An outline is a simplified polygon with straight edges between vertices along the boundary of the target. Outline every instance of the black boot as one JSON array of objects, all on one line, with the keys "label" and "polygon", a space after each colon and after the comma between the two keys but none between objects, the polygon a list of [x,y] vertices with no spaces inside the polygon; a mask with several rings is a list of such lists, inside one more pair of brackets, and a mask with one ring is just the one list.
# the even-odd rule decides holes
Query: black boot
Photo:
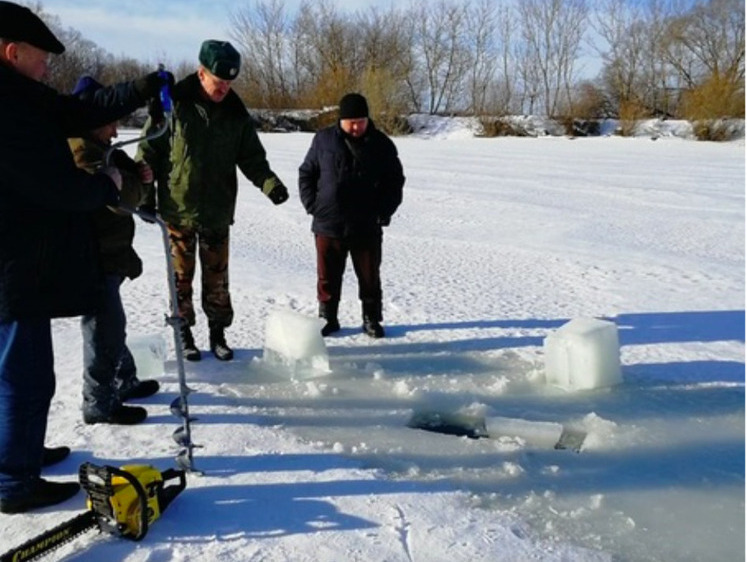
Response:
[{"label": "black boot", "polygon": [[218,360],[225,361],[232,360],[234,355],[232,350],[228,346],[225,339],[224,328],[222,327],[210,327],[210,349]]},{"label": "black boot", "polygon": [[180,329],[182,344],[182,351],[185,359],[191,361],[200,361],[201,357],[201,352],[196,347],[190,327],[184,324]]},{"label": "black boot", "polygon": [[321,330],[321,335],[324,337],[328,336],[340,330],[340,325],[337,317],[338,311],[338,302],[331,302],[319,303],[319,317],[325,319],[326,323]]},{"label": "black boot", "polygon": [[29,487],[28,491],[18,497],[10,498],[0,498],[0,513],[9,514],[23,513],[32,510],[62,503],[76,495],[80,488],[78,482],[53,482],[38,478]]},{"label": "black boot", "polygon": [[70,455],[71,451],[69,447],[65,446],[50,448],[44,446],[42,461],[42,467],[49,467],[62,461]]},{"label": "black boot", "polygon": [[143,422],[147,417],[147,410],[141,407],[120,405],[111,412],[106,414],[86,412],[84,410],[83,419],[86,424],[95,424],[134,425]]},{"label": "black boot", "polygon": [[381,324],[382,316],[380,303],[376,303],[364,302],[362,308],[363,323],[362,328],[364,332],[369,336],[376,339],[385,337],[384,329]]},{"label": "black boot", "polygon": [[137,380],[130,384],[124,389],[120,389],[120,400],[124,402],[129,400],[149,397],[158,392],[160,388],[160,383],[153,379]]},{"label": "black boot", "polygon": [[365,317],[364,316],[362,330],[369,336],[376,339],[385,337],[385,333],[384,329],[378,320],[373,319],[369,317]]}]

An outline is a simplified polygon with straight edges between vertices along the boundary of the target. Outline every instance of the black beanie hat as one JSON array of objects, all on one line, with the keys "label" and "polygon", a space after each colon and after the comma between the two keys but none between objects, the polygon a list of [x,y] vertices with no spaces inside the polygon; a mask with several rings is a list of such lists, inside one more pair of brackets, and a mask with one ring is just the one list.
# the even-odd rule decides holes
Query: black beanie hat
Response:
[{"label": "black beanie hat", "polygon": [[368,104],[365,97],[360,94],[354,93],[350,93],[343,96],[339,103],[339,119],[353,119],[368,118],[369,114]]},{"label": "black beanie hat", "polygon": [[64,46],[41,19],[27,7],[21,6],[12,2],[0,1],[0,37],[11,41],[28,43],[46,52],[56,54],[62,54],[65,50]]}]

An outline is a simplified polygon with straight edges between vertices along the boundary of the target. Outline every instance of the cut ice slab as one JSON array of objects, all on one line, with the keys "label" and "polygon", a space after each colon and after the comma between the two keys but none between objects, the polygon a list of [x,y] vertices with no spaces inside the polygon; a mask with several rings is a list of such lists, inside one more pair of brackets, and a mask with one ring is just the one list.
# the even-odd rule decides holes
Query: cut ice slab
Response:
[{"label": "cut ice slab", "polygon": [[586,437],[586,432],[566,427],[559,423],[527,420],[523,419],[494,416],[487,417],[448,412],[424,411],[426,412],[415,412],[408,423],[408,427],[445,434],[463,436],[474,439],[483,438],[515,437],[524,440],[528,445],[539,448],[558,449],[567,449],[579,452]]},{"label": "cut ice slab", "polygon": [[613,322],[592,318],[581,317],[571,320],[546,337],[543,342],[545,361],[545,373],[547,383],[570,391],[591,389],[614,386],[622,382],[619,343],[617,327]]},{"label": "cut ice slab", "polygon": [[156,335],[149,335],[131,336],[127,338],[126,344],[133,357],[137,371],[138,377],[142,379],[162,375],[164,372],[164,367],[166,356],[166,342],[163,336],[155,334]]},{"label": "cut ice slab", "polygon": [[274,367],[279,367],[281,372],[286,373],[294,380],[305,379],[328,374],[330,371],[328,353],[321,333],[322,319],[307,316],[294,311],[286,310],[278,310],[270,313],[266,322],[265,337],[263,356],[265,363]]}]

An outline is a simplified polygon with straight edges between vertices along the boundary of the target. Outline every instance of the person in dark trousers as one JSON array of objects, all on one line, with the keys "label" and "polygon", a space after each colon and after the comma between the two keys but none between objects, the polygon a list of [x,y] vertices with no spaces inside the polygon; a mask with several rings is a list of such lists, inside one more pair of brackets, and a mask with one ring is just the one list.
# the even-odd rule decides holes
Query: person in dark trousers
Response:
[{"label": "person in dark trousers", "polygon": [[351,93],[344,96],[339,103],[339,122],[316,133],[304,161],[299,169],[299,191],[301,201],[308,214],[313,216],[311,229],[315,236],[317,259],[317,297],[319,304],[319,316],[327,320],[321,334],[327,336],[340,330],[338,313],[344,270],[349,254],[358,280],[359,296],[362,304],[363,332],[374,338],[385,337],[382,325],[382,294],[380,274],[383,232],[401,203],[405,178],[395,145],[385,134],[376,128],[369,116],[367,100],[361,94]]},{"label": "person in dark trousers", "polygon": [[89,218],[90,212],[119,202],[120,173],[111,167],[92,175],[76,167],[66,139],[123,117],[158,94],[163,82],[157,73],[101,90],[90,104],[60,93],[40,82],[46,72],[50,53],[62,54],[64,47],[40,18],[27,8],[4,0],[0,4],[0,184],[0,513],[18,513],[63,502],[77,493],[79,486],[76,482],[53,482],[40,478],[41,467],[64,459],[70,452],[69,448],[44,449],[48,412],[55,389],[51,327],[51,318],[80,315],[94,311],[101,280]]},{"label": "person in dark trousers", "polygon": [[[234,221],[238,183],[236,167],[277,206],[288,199],[287,189],[270,167],[263,147],[244,104],[230,86],[240,72],[241,56],[227,41],[207,40],[201,44],[198,70],[177,83],[172,90],[173,110],[169,132],[159,138],[141,143],[137,159],[148,161],[154,172],[157,188],[141,208],[146,212],[157,212],[168,225],[171,250],[176,276],[178,311],[182,320],[181,333],[184,357],[195,362],[202,358],[190,328],[196,324],[192,286],[198,255],[202,274],[202,306],[208,320],[210,349],[218,360],[227,361],[233,359],[233,351],[226,342],[225,329],[231,325],[234,313],[229,292],[229,230]],[[156,119],[150,118],[144,126],[147,133],[154,127]]]},{"label": "person in dark trousers", "polygon": [[[97,240],[101,267],[104,274],[104,288],[99,306],[94,313],[83,316],[81,321],[84,361],[83,404],[83,418],[87,424],[104,423],[131,425],[142,421],[148,416],[145,408],[122,405],[127,400],[147,397],[156,393],[160,386],[157,380],[138,380],[136,373],[136,366],[132,355],[126,344],[126,317],[119,289],[126,278],[135,279],[142,273],[142,262],[133,247],[135,224],[133,217],[128,213],[105,207],[94,213],[93,222]],[[145,162],[136,163],[121,149],[111,151],[111,140],[117,137],[117,122],[112,122],[92,130],[83,136],[68,141],[77,165],[92,174],[104,166],[108,155],[109,162],[120,171],[122,178],[121,202],[130,208],[135,208],[143,197],[144,185],[153,182],[153,173]],[[90,76],[82,76],[76,85],[72,94],[83,100],[90,100],[103,86]]]}]

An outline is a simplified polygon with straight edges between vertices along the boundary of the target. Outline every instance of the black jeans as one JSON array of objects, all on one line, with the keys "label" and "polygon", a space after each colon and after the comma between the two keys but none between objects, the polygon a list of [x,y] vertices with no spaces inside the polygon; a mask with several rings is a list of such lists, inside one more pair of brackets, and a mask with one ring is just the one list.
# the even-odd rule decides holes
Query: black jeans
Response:
[{"label": "black jeans", "polygon": [[317,234],[315,236],[317,255],[317,298],[320,303],[328,304],[335,304],[339,302],[341,294],[343,277],[348,255],[350,255],[353,266],[358,282],[358,295],[365,309],[381,310],[382,293],[380,275],[380,269],[382,258],[382,237],[378,235],[359,237],[333,238]]}]

